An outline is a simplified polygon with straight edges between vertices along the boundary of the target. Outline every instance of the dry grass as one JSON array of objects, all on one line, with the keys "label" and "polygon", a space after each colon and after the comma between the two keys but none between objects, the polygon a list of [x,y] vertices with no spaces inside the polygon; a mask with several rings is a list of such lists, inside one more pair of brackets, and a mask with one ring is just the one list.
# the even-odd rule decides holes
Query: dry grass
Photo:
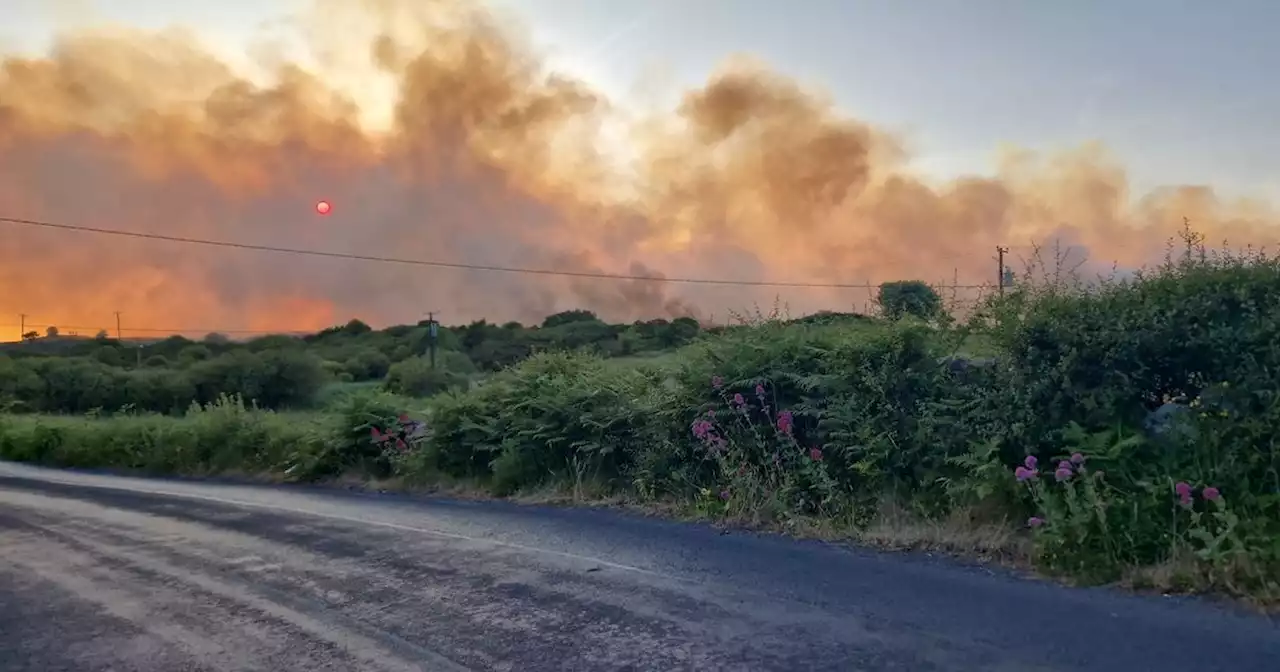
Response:
[{"label": "dry grass", "polygon": [[[1121,586],[1135,591],[1171,595],[1193,595],[1225,597],[1263,613],[1280,614],[1280,577],[1267,576],[1241,559],[1209,570],[1189,549],[1176,549],[1171,559],[1154,566],[1130,568],[1121,581]],[[1249,585],[1240,585],[1231,577],[1249,577]]]}]

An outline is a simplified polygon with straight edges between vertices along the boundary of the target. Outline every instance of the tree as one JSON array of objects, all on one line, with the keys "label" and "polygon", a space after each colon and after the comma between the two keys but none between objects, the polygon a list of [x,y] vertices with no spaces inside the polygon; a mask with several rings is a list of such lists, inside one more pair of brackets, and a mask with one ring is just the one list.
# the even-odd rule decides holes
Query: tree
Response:
[{"label": "tree", "polygon": [[919,280],[890,282],[881,284],[878,294],[878,301],[886,317],[897,318],[912,316],[924,319],[931,319],[939,316],[942,312],[942,299],[933,288]]},{"label": "tree", "polygon": [[46,330],[46,338],[56,338],[59,334],[59,329],[55,326],[49,326]]},{"label": "tree", "polygon": [[95,336],[95,340],[103,341],[104,340],[108,340],[109,336],[108,332],[104,329],[97,332]]},{"label": "tree", "polygon": [[550,328],[576,322],[595,322],[599,321],[595,313],[587,310],[576,309],[561,312],[548,316],[542,323],[542,328]]},{"label": "tree", "polygon": [[342,329],[343,333],[350,336],[357,336],[369,333],[373,330],[370,326],[358,319],[351,319]]},{"label": "tree", "polygon": [[22,341],[33,341],[37,339],[39,335],[37,331],[29,331],[22,334]]}]

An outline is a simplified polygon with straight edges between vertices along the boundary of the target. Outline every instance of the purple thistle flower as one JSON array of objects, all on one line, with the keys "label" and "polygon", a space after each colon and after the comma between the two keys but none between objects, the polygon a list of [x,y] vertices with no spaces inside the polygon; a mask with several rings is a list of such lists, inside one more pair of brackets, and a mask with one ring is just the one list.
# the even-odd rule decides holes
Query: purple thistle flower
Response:
[{"label": "purple thistle flower", "polygon": [[1020,466],[1015,469],[1014,474],[1018,482],[1024,482],[1036,478],[1038,475],[1036,471],[1023,466]]},{"label": "purple thistle flower", "polygon": [[736,392],[732,400],[732,404],[737,408],[742,408],[745,404],[745,400],[742,394]]},{"label": "purple thistle flower", "polygon": [[1190,497],[1193,488],[1186,482],[1177,482],[1174,487],[1175,493],[1182,497]]},{"label": "purple thistle flower", "polygon": [[1024,461],[1025,468],[1029,470],[1033,471],[1037,470],[1038,460],[1035,455],[1027,455]]},{"label": "purple thistle flower", "polygon": [[1032,528],[1037,528],[1043,525],[1045,522],[1042,518],[1033,516],[1028,519],[1027,525]]},{"label": "purple thistle flower", "polygon": [[794,422],[792,413],[789,411],[783,411],[778,415],[777,424],[778,430],[787,435],[791,435],[792,434]]},{"label": "purple thistle flower", "polygon": [[1070,460],[1072,464],[1077,466],[1082,465],[1085,461],[1085,457],[1082,453],[1076,452],[1071,455]]},{"label": "purple thistle flower", "polygon": [[711,382],[713,389],[718,390],[722,389],[723,385],[723,378],[718,375],[713,376]]},{"label": "purple thistle flower", "polygon": [[1073,473],[1069,467],[1064,468],[1060,466],[1055,472],[1055,479],[1059,482],[1063,482],[1068,480],[1073,477]]},{"label": "purple thistle flower", "polygon": [[1211,487],[1205,487],[1202,492],[1202,497],[1207,501],[1217,501],[1221,498],[1221,494],[1218,488],[1210,486]]}]

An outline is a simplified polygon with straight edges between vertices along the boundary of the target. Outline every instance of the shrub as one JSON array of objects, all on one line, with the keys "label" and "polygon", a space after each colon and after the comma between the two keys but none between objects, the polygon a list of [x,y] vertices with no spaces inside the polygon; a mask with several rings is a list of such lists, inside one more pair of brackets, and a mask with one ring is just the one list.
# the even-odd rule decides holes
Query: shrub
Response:
[{"label": "shrub", "polygon": [[[1011,469],[1027,456],[1046,464],[1078,452],[1106,473],[1106,479],[1043,479],[1033,484],[1030,498],[1036,508],[1038,555],[1047,567],[1070,574],[1112,579],[1126,567],[1172,562],[1180,553],[1199,553],[1197,561],[1219,587],[1260,586],[1279,571],[1280,499],[1273,494],[1280,483],[1280,452],[1275,439],[1280,428],[1280,295],[1280,266],[1273,258],[1218,256],[1196,254],[1125,281],[1107,283],[1085,290],[1009,296],[994,333],[1009,359],[1009,376],[987,411],[1003,418],[991,432],[1002,448],[1001,462]],[[1175,483],[1205,484],[1230,494],[1231,542],[1219,540],[1207,547],[1203,534],[1217,540],[1220,532],[1185,533],[1188,514],[1175,500]],[[1178,420],[1179,432],[1147,421],[1155,410]],[[1199,520],[1224,522],[1228,511],[1214,502]]]},{"label": "shrub", "polygon": [[897,319],[906,316],[911,316],[926,320],[941,316],[943,311],[941,297],[932,287],[921,281],[898,281],[885,283],[879,287],[877,300],[886,317]]},{"label": "shrub", "polygon": [[563,479],[581,484],[588,481],[619,486],[633,455],[661,441],[663,428],[653,423],[660,396],[650,378],[638,371],[605,366],[603,360],[590,355],[546,354],[534,357],[472,391],[443,395],[433,407],[431,435],[427,445],[437,468],[452,476],[489,476],[495,492],[506,493]]},{"label": "shrub", "polygon": [[354,381],[380,380],[386,376],[391,365],[391,359],[375,349],[364,349],[357,352],[344,363],[344,371],[349,374]]},{"label": "shrub", "polygon": [[427,357],[414,357],[392,365],[385,381],[385,388],[392,393],[415,397],[429,397],[449,390],[462,389],[469,385],[470,379],[467,374],[474,372],[475,367],[464,354],[457,352],[442,352],[436,367],[432,367]]},{"label": "shrub", "polygon": [[323,384],[324,376],[320,363],[314,356],[294,350],[256,352],[234,351],[194,365],[190,369],[198,401],[208,403],[225,394],[236,393],[266,408],[302,407],[309,404]]},{"label": "shrub", "polygon": [[[408,410],[404,407],[402,399],[379,393],[360,392],[347,396],[338,403],[329,426],[331,439],[321,451],[309,453],[306,461],[292,465],[290,473],[298,478],[309,480],[334,476],[352,470],[379,478],[390,476],[396,469],[396,452],[407,452],[409,446],[386,445],[379,437],[388,433],[394,434],[412,422]],[[420,439],[415,435],[413,441]]]},{"label": "shrub", "polygon": [[272,413],[247,406],[237,397],[224,397],[210,404],[191,408],[184,418],[148,414],[107,417],[69,416],[0,416],[0,458],[66,467],[127,469],[160,474],[202,475],[230,472],[281,472],[307,454],[323,452],[329,438],[314,416]]}]

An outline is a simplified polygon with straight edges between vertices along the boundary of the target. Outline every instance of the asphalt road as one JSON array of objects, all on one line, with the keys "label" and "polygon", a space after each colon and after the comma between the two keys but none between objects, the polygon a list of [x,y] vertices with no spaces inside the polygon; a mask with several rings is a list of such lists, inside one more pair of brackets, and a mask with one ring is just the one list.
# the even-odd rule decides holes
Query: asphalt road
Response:
[{"label": "asphalt road", "polygon": [[584,670],[964,670],[1227,671],[1280,670],[1280,627],[1271,621],[1195,600],[1129,596],[1107,590],[1075,590],[937,559],[871,552],[597,511],[440,501],[308,490],[121,478],[46,470],[0,463],[0,671],[181,671]]}]

